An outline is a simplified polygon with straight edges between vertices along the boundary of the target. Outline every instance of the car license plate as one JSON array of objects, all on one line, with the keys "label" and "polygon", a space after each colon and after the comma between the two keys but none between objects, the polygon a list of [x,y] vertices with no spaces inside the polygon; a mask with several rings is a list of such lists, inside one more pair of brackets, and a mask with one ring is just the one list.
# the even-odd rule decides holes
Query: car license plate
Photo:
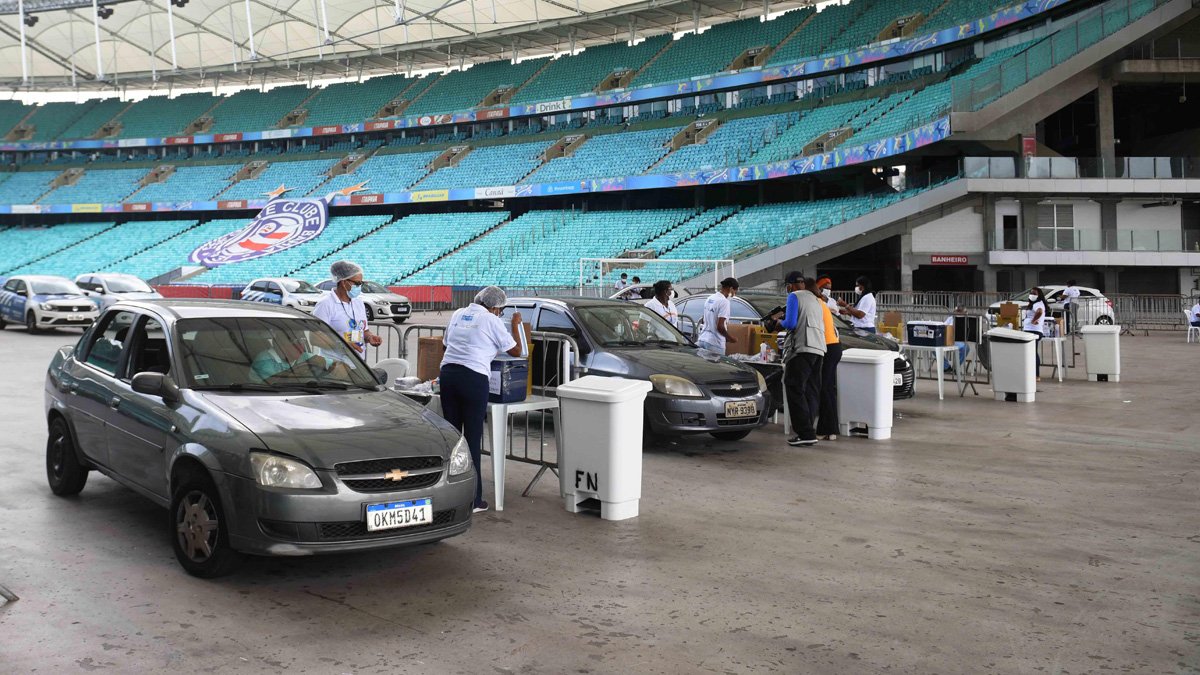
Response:
[{"label": "car license plate", "polygon": [[893,374],[893,386],[903,386],[903,374]]},{"label": "car license plate", "polygon": [[84,319],[83,315],[77,314],[70,314],[67,318],[68,321],[80,321]]},{"label": "car license plate", "polygon": [[366,522],[368,531],[376,531],[430,524],[433,518],[432,501],[429,497],[407,501],[367,505]]},{"label": "car license plate", "polygon": [[752,417],[757,416],[757,406],[755,401],[752,400],[748,401],[733,401],[725,403],[725,414],[727,418],[735,418]]}]

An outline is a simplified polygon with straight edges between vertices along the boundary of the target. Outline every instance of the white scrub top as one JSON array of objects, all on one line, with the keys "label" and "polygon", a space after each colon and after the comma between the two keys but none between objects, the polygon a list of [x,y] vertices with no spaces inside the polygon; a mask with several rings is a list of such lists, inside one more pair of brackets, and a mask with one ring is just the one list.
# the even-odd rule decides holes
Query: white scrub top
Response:
[{"label": "white scrub top", "polygon": [[[1045,333],[1045,325],[1049,318],[1049,311],[1044,301],[1038,301],[1025,311],[1023,323],[1023,329],[1027,331]],[[1034,317],[1040,307],[1043,315],[1034,323]]]},{"label": "white scrub top", "polygon": [[862,295],[854,307],[865,314],[862,318],[851,316],[849,317],[853,326],[857,328],[876,328],[876,322],[877,306],[873,293],[868,292]]},{"label": "white scrub top", "polygon": [[367,327],[367,317],[365,304],[361,297],[353,298],[347,303],[342,302],[335,292],[328,292],[315,306],[313,315],[330,325],[347,343],[358,347],[360,352],[365,348],[365,339],[364,334]]},{"label": "white scrub top", "polygon": [[731,314],[731,304],[728,298],[719,292],[710,296],[705,302],[703,310],[703,328],[697,341],[717,347],[719,352],[724,353],[726,344],[726,338],[718,332],[718,319],[724,318],[728,321]]},{"label": "white scrub top", "polygon": [[678,329],[679,326],[679,317],[677,309],[672,300],[668,299],[666,307],[656,298],[653,298],[646,303],[645,307],[649,309],[665,319],[669,323]]},{"label": "white scrub top", "polygon": [[473,303],[466,307],[458,310],[453,314],[445,332],[443,342],[446,348],[441,365],[456,364],[466,367],[475,372],[489,376],[491,372],[491,363],[499,353],[510,351],[517,344],[510,331],[502,320],[480,305]]}]

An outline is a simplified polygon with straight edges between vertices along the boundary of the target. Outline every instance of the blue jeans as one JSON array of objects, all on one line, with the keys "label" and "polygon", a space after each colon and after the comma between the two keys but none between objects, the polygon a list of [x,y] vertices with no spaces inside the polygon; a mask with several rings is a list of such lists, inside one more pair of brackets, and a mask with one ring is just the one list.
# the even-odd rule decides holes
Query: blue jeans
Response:
[{"label": "blue jeans", "polygon": [[[962,341],[956,341],[955,345],[958,351],[958,365],[964,364],[969,351],[969,347],[967,343]],[[944,364],[944,370],[953,370],[955,364],[948,360]]]},{"label": "blue jeans", "polygon": [[482,503],[481,445],[486,418],[489,392],[489,377],[458,364],[446,364],[440,369],[440,394],[443,417],[463,435],[469,447],[476,476],[475,505]]}]

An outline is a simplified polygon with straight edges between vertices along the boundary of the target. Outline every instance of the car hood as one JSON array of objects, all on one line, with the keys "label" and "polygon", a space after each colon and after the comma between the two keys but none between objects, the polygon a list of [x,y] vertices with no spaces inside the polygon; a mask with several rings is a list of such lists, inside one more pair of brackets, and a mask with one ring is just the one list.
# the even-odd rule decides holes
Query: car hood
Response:
[{"label": "car hood", "polygon": [[606,373],[638,379],[646,379],[655,374],[670,374],[683,376],[697,383],[740,381],[755,381],[756,377],[751,369],[724,357],[707,358],[700,356],[696,348],[686,347],[651,346],[636,348],[612,348],[593,354],[588,368]]},{"label": "car hood", "polygon": [[91,299],[84,295],[80,294],[35,294],[32,298],[33,302],[42,303],[47,302],[53,305],[78,305],[81,303],[92,303]]},{"label": "car hood", "polygon": [[111,294],[111,297],[121,300],[160,299],[163,297],[160,293],[153,291],[148,292],[124,292]]},{"label": "car hood", "polygon": [[362,296],[366,302],[404,303],[409,301],[406,297],[393,293],[364,293]]},{"label": "car hood", "polygon": [[899,351],[898,343],[877,334],[862,332],[853,332],[844,329],[839,332],[839,341],[844,349],[859,349]]},{"label": "car hood", "polygon": [[341,462],[381,458],[430,455],[446,457],[458,435],[444,420],[399,394],[389,391],[364,392],[360,393],[300,394],[273,395],[202,392],[204,398],[234,418],[257,436],[272,451],[296,457],[317,468],[329,469]]}]

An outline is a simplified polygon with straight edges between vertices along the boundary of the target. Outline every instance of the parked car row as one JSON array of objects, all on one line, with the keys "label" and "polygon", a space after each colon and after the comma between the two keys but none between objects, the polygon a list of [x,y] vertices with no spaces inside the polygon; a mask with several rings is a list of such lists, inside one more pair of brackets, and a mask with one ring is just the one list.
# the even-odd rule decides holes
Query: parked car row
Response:
[{"label": "parked car row", "polygon": [[[39,275],[18,275],[0,279],[0,330],[10,323],[23,325],[32,333],[59,328],[86,328],[96,320],[100,312],[119,301],[153,299],[164,297],[142,279],[132,275],[116,273],[89,273],[79,275],[73,280],[61,276]],[[335,284],[328,279],[315,286],[302,280],[279,277],[257,279],[246,285],[238,294],[238,299],[289,307],[311,314],[317,303]],[[364,281],[362,297],[366,305],[368,321],[387,320],[402,324],[411,315],[412,309],[410,300],[373,281]]]}]

